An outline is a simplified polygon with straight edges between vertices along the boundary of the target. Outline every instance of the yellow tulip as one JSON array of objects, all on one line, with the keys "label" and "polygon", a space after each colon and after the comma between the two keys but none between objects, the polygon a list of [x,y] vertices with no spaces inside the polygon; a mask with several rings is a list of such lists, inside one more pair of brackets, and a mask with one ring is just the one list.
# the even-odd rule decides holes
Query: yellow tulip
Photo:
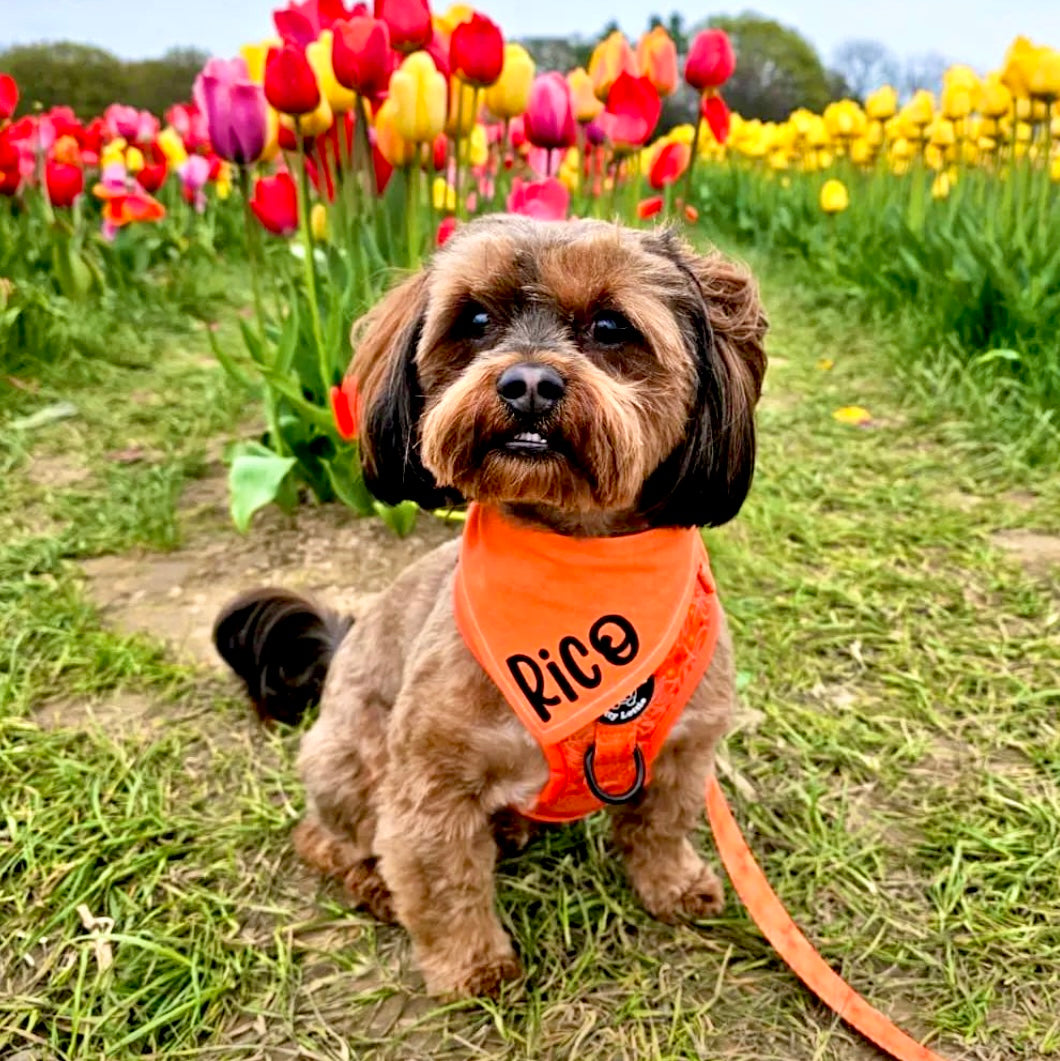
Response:
[{"label": "yellow tulip", "polygon": [[1008,115],[1012,108],[1012,94],[1001,79],[1000,75],[996,73],[990,73],[983,82],[980,110],[985,117],[996,119]]},{"label": "yellow tulip", "polygon": [[246,63],[250,80],[258,84],[263,84],[266,59],[270,49],[279,46],[281,42],[275,39],[270,39],[259,42],[243,45],[240,49],[240,53]]},{"label": "yellow tulip", "polygon": [[622,31],[616,30],[594,47],[587,72],[592,80],[595,93],[600,100],[606,101],[612,85],[619,76],[624,71],[636,76],[638,72],[636,59],[631,46]]},{"label": "yellow tulip", "polygon": [[917,91],[901,112],[907,121],[916,126],[928,126],[934,118],[935,104],[933,93],[922,89]]},{"label": "yellow tulip", "polygon": [[939,148],[947,148],[952,146],[956,139],[953,122],[941,117],[928,129],[929,141],[932,145]]},{"label": "yellow tulip", "polygon": [[312,137],[321,135],[329,130],[333,123],[334,117],[326,95],[321,93],[320,103],[314,111],[303,115],[293,116],[284,114],[280,116],[280,120],[286,128],[298,131],[304,137]]},{"label": "yellow tulip", "polygon": [[433,25],[447,41],[451,36],[454,29],[463,22],[470,21],[475,12],[473,8],[465,4],[458,3],[453,5],[443,14],[434,16],[432,20]]},{"label": "yellow tulip", "polygon": [[305,50],[306,58],[313,71],[322,94],[327,100],[332,112],[345,113],[355,108],[356,94],[338,83],[334,72],[332,55],[333,47],[333,34],[331,30],[323,30],[316,41],[309,44]]},{"label": "yellow tulip", "polygon": [[1019,120],[1032,123],[1045,121],[1048,117],[1049,109],[1044,101],[1021,97],[1016,99],[1016,115]]},{"label": "yellow tulip", "polygon": [[481,124],[476,124],[471,132],[468,143],[468,162],[475,167],[485,165],[489,158],[489,152],[488,137],[485,126]]},{"label": "yellow tulip", "polygon": [[1060,97],[1060,51],[1049,48],[1044,48],[1039,51],[1038,61],[1030,74],[1028,87],[1032,97],[1050,104]]},{"label": "yellow tulip", "polygon": [[896,90],[891,85],[884,85],[867,97],[865,104],[865,111],[868,117],[876,121],[885,121],[894,116],[897,110],[898,100]]},{"label": "yellow tulip", "polygon": [[406,57],[391,77],[388,100],[394,102],[393,121],[395,130],[404,140],[416,143],[431,142],[445,129],[448,92],[445,78],[438,70],[430,56],[425,51],[417,51]]},{"label": "yellow tulip", "polygon": [[941,111],[946,118],[952,121],[961,120],[968,117],[975,108],[975,98],[969,90],[959,85],[946,85],[943,89],[941,99]]},{"label": "yellow tulip", "polygon": [[566,77],[571,90],[575,117],[578,122],[584,124],[590,122],[599,115],[604,108],[604,103],[595,95],[592,79],[584,68],[578,67],[571,71]]},{"label": "yellow tulip", "polygon": [[938,173],[934,179],[931,189],[931,194],[934,200],[945,200],[950,195],[951,185],[950,179],[947,173],[943,171]]},{"label": "yellow tulip", "polygon": [[220,165],[215,183],[215,188],[217,196],[220,201],[227,201],[230,197],[233,186],[233,171],[234,167],[229,163],[223,161]]},{"label": "yellow tulip", "polygon": [[849,154],[852,162],[858,165],[866,165],[872,162],[873,154],[873,150],[872,146],[867,138],[860,138],[851,142]]},{"label": "yellow tulip", "polygon": [[890,149],[891,158],[897,161],[906,162],[910,160],[914,154],[914,149],[912,144],[907,138],[899,138],[892,142]]},{"label": "yellow tulip", "polygon": [[328,231],[328,220],[326,207],[321,203],[317,203],[312,206],[310,213],[310,227],[313,237],[316,241],[321,243],[327,241]]},{"label": "yellow tulip", "polygon": [[535,73],[535,64],[527,51],[519,44],[509,43],[505,45],[503,66],[500,79],[493,85],[486,89],[485,98],[486,105],[492,114],[502,120],[511,119],[525,113],[529,100],[529,96]]},{"label": "yellow tulip", "polygon": [[849,206],[849,194],[845,185],[840,180],[832,178],[825,182],[821,189],[820,196],[820,207],[827,215],[837,214],[846,210]]},{"label": "yellow tulip", "polygon": [[691,123],[684,123],[671,129],[667,135],[667,139],[673,142],[681,143],[690,147],[694,139],[695,128]]},{"label": "yellow tulip", "polygon": [[1050,165],[1050,176],[1053,182],[1060,182],[1060,154],[1059,156],[1054,157]]},{"label": "yellow tulip", "polygon": [[1000,79],[1016,98],[1027,98],[1033,95],[1031,81],[1049,49],[1038,46],[1025,37],[1019,36],[1012,43],[1006,54]]},{"label": "yellow tulip", "polygon": [[816,115],[812,115],[805,134],[806,141],[809,146],[815,148],[821,148],[826,146],[829,142],[829,135],[828,130],[823,118]]},{"label": "yellow tulip", "polygon": [[455,139],[468,136],[476,124],[480,97],[478,88],[456,77],[450,78],[448,113],[445,125],[445,132]]},{"label": "yellow tulip", "polygon": [[138,173],[144,168],[145,160],[143,153],[138,147],[129,147],[125,155],[125,166],[129,173],[134,174]]},{"label": "yellow tulip", "polygon": [[392,167],[406,167],[414,161],[417,155],[417,144],[404,139],[398,130],[396,120],[396,106],[391,95],[381,106],[375,117],[376,142],[381,154]]},{"label": "yellow tulip", "polygon": [[[118,137],[104,146],[101,152],[100,161],[102,167],[117,164],[125,165],[125,154],[127,143],[123,138]],[[183,153],[183,143],[174,131]],[[186,160],[187,156],[185,152],[180,161]],[[162,138],[160,133],[160,144]]]},{"label": "yellow tulip", "polygon": [[187,160],[187,153],[182,138],[172,126],[168,126],[158,134],[157,143],[171,168],[175,168]]},{"label": "yellow tulip", "polygon": [[790,159],[788,153],[783,150],[776,150],[771,152],[768,158],[768,163],[771,170],[778,171],[786,171],[790,165]]},{"label": "yellow tulip", "polygon": [[963,65],[954,65],[946,70],[943,77],[943,98],[945,99],[947,89],[953,97],[959,99],[965,94],[970,101],[970,111],[978,110],[982,92],[982,84],[978,75],[970,67]]},{"label": "yellow tulip", "polygon": [[434,209],[439,212],[455,213],[457,205],[457,196],[455,188],[447,182],[443,176],[436,176],[432,183],[432,201]]},{"label": "yellow tulip", "polygon": [[844,99],[829,104],[825,109],[823,116],[825,126],[830,136],[834,139],[848,139],[863,135],[866,128],[867,122],[865,113],[859,105],[853,100]]}]

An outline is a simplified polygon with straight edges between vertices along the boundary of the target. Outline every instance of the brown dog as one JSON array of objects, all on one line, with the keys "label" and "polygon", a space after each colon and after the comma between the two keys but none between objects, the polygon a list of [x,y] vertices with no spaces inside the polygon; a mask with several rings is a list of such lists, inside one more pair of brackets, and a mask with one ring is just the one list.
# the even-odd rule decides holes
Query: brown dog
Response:
[{"label": "brown dog", "polygon": [[[356,329],[353,367],[362,404],[361,451],[366,479],[375,496],[392,503],[409,498],[430,509],[468,500],[495,507],[514,523],[577,538],[625,536],[655,529],[721,524],[736,515],[750,486],[754,459],[754,410],[765,368],[765,319],[751,275],[715,252],[700,257],[670,232],[639,232],[596,221],[548,224],[494,215],[462,228],[423,270],[390,292]],[[264,716],[292,719],[323,689],[319,717],[302,742],[300,765],[309,807],[294,839],[303,859],[344,883],[356,901],[407,928],[431,994],[492,994],[520,969],[495,912],[493,875],[499,837],[526,839],[530,824],[522,815],[550,777],[542,750],[471,653],[456,625],[452,595],[460,543],[450,543],[425,556],[398,579],[354,628],[292,594],[266,588],[234,601],[219,619],[214,638]],[[653,763],[649,787],[611,810],[616,845],[646,909],[660,919],[713,914],[722,909],[722,885],[687,839],[701,817],[704,786],[734,698],[731,644],[723,622],[713,658]]]}]

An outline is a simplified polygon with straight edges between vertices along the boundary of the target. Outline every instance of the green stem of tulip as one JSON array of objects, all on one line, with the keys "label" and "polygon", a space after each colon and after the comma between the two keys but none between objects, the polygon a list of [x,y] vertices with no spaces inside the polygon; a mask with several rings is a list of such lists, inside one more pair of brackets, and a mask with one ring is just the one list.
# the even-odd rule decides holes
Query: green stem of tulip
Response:
[{"label": "green stem of tulip", "polygon": [[[240,189],[242,194],[250,274],[262,359],[270,363],[272,359],[265,354],[268,347],[265,312],[261,286],[262,249],[259,224],[251,208],[251,181],[250,166],[240,164],[238,168]],[[272,449],[281,457],[287,455],[287,448],[280,432],[276,404],[276,395],[272,387],[266,386],[264,395],[267,426]],[[275,364],[269,365],[275,369]]]},{"label": "green stem of tulip", "polygon": [[688,168],[685,176],[684,197],[686,205],[691,204],[692,184],[694,168],[698,153],[698,146],[702,121],[702,117],[697,111],[691,148],[691,153],[689,159]]},{"label": "green stem of tulip", "polygon": [[408,262],[411,269],[419,265],[419,212],[418,191],[420,166],[418,156],[413,164],[405,168],[406,184],[406,218],[408,249]]},{"label": "green stem of tulip", "polygon": [[299,214],[299,228],[304,250],[304,267],[307,292],[310,305],[310,315],[323,391],[322,400],[326,405],[328,401],[330,388],[334,382],[323,331],[317,292],[315,265],[315,250],[310,218],[311,206],[305,148],[301,132],[296,128],[295,134],[297,145],[298,170],[297,183],[300,195]]}]

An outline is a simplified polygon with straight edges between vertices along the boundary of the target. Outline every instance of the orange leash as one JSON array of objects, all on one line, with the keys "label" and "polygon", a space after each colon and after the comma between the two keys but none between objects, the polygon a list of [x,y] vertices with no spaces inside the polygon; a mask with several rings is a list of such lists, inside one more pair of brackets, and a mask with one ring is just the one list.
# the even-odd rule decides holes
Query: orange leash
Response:
[{"label": "orange leash", "polygon": [[826,964],[792,919],[771,887],[748,847],[716,779],[712,777],[707,785],[706,798],[707,812],[718,851],[734,888],[756,924],[784,961],[806,986],[843,1020],[898,1061],[944,1061],[940,1056],[910,1037],[872,1006]]}]

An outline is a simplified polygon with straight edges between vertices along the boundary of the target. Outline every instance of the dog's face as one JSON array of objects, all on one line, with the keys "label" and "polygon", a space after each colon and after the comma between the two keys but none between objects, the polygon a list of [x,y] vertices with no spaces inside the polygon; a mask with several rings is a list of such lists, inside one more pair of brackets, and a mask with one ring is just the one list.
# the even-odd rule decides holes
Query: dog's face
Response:
[{"label": "dog's face", "polygon": [[454,235],[424,270],[391,292],[355,330],[354,374],[364,411],[360,443],[367,483],[376,496],[391,503],[408,498],[430,508],[466,498],[550,514],[549,523],[603,514],[629,526],[685,526],[723,523],[737,513],[750,484],[754,459],[754,411],[765,367],[765,318],[750,274],[714,253],[700,257],[670,232],[639,232],[596,221],[545,223],[506,215],[479,219]]}]

